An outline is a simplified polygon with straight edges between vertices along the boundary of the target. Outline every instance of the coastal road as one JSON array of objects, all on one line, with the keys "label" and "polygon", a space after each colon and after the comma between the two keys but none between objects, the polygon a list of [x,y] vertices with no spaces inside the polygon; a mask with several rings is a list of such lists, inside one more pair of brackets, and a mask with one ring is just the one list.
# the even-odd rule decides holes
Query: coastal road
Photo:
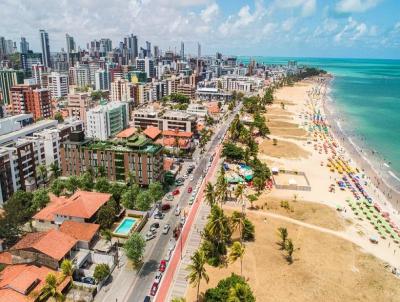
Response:
[{"label": "coastal road", "polygon": [[[150,255],[139,272],[138,273],[136,280],[126,296],[125,302],[142,302],[149,293],[154,280],[155,273],[157,272],[160,261],[165,258],[168,249],[170,245],[169,241],[172,237],[172,230],[179,222],[180,216],[175,216],[174,213],[175,208],[174,205],[164,219],[160,221],[160,228],[161,229],[165,223],[170,223],[171,229],[168,235],[162,235],[160,229],[158,233],[156,238],[148,242],[148,250]],[[214,134],[211,140],[208,144],[207,150],[201,155],[197,165],[192,174],[194,177],[194,181],[186,181],[184,186],[179,187],[180,193],[177,204],[181,207],[182,211],[187,208],[191,193],[187,193],[187,189],[190,185],[194,188],[199,180],[203,179],[208,170],[210,160],[213,156],[217,147],[221,144],[222,140],[230,125],[235,115],[242,108],[240,103],[222,124],[218,124],[219,128]],[[175,249],[181,249],[180,241],[178,240]],[[147,224],[147,228],[153,221],[152,217]]]}]

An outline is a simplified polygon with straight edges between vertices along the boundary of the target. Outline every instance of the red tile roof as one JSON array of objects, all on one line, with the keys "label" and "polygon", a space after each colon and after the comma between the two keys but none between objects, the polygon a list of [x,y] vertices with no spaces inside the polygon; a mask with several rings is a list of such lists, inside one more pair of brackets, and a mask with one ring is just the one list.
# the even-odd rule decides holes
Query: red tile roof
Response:
[{"label": "red tile roof", "polygon": [[136,133],[136,128],[132,127],[130,128],[128,128],[120,132],[115,136],[118,138],[128,138],[132,136]]},{"label": "red tile roof", "polygon": [[100,227],[100,225],[91,223],[84,223],[73,221],[64,221],[60,227],[60,231],[67,234],[76,239],[82,241],[87,241],[87,242],[91,241],[98,231]]},{"label": "red tile roof", "polygon": [[65,196],[58,197],[52,194],[49,194],[50,198],[50,202],[48,203],[46,207],[41,210],[33,216],[34,219],[48,221],[54,221],[57,209],[68,203],[68,198],[64,197]]},{"label": "red tile roof", "polygon": [[220,112],[220,110],[218,106],[218,103],[212,102],[211,102],[206,105],[208,108],[208,113],[211,114],[216,114]]},{"label": "red tile roof", "polygon": [[[0,302],[23,302],[32,301],[35,299],[29,295],[33,291],[40,291],[44,285],[46,276],[50,273],[58,274],[57,272],[46,267],[31,265],[22,264],[18,265],[7,266],[0,274]],[[70,282],[70,278],[66,278],[57,288],[61,291]]]},{"label": "red tile roof", "polygon": [[174,160],[169,158],[164,158],[163,165],[164,172],[165,171],[170,171],[172,166],[174,162]]},{"label": "red tile roof", "polygon": [[[162,143],[163,146],[174,147],[176,146],[176,142],[175,138],[163,138]],[[185,149],[189,147],[189,140],[183,139],[178,139],[178,141],[179,147]]]},{"label": "red tile roof", "polygon": [[143,132],[145,135],[154,140],[158,136],[161,134],[161,129],[160,131],[157,127],[151,126],[150,126],[146,128]]},{"label": "red tile roof", "polygon": [[53,228],[52,230],[45,232],[28,233],[17,243],[9,251],[17,250],[34,249],[58,261],[59,261],[69,252],[70,252],[77,242],[77,240],[69,235],[59,231]]},{"label": "red tile roof", "polygon": [[190,138],[194,135],[192,134],[194,133],[190,132],[176,131],[170,130],[165,130],[162,132],[163,136],[181,137]]},{"label": "red tile roof", "polygon": [[78,191],[69,198],[66,204],[57,209],[56,214],[66,216],[72,217],[76,217],[88,219],[94,216],[99,209],[106,203],[107,203],[113,195],[106,193],[92,192],[84,191]]},{"label": "red tile roof", "polygon": [[3,264],[9,265],[12,264],[12,254],[8,252],[4,252],[0,253],[0,263]]}]

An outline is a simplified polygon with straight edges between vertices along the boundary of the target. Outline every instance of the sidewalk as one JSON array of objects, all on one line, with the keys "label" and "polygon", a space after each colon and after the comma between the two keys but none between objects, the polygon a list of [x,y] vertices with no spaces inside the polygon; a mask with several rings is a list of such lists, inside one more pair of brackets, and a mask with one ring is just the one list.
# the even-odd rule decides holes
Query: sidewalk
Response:
[{"label": "sidewalk", "polygon": [[183,258],[180,262],[170,288],[167,297],[167,301],[177,297],[185,297],[188,285],[187,276],[188,272],[185,268],[191,263],[191,257],[194,253],[199,247],[201,242],[201,233],[205,226],[207,222],[207,218],[210,212],[210,207],[206,203],[202,202],[201,207],[195,220],[194,226],[191,230],[191,232],[189,236],[187,245],[186,245]]}]

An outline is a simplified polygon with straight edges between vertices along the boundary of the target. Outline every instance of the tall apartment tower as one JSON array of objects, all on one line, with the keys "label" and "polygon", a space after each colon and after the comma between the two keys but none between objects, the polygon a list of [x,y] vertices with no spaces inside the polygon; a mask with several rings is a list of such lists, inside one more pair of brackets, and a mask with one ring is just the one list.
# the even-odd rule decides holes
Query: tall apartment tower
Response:
[{"label": "tall apartment tower", "polygon": [[184,43],[182,40],[181,44],[180,55],[182,61],[184,61],[185,54],[184,47]]},{"label": "tall apartment tower", "polygon": [[50,47],[49,42],[49,38],[48,33],[44,30],[40,30],[41,47],[42,51],[42,59],[43,65],[47,67],[51,67]]},{"label": "tall apartment tower", "polygon": [[67,53],[67,59],[68,65],[70,62],[70,53],[75,52],[75,42],[73,37],[68,34],[66,34],[66,43],[67,49],[66,47]]},{"label": "tall apartment tower", "polygon": [[29,50],[29,43],[27,42],[25,37],[21,37],[20,46],[20,52],[23,54],[27,54]]},{"label": "tall apartment tower", "polygon": [[197,56],[199,59],[201,56],[201,45],[202,44],[198,43],[198,47]]},{"label": "tall apartment tower", "polygon": [[127,37],[126,41],[127,41],[128,59],[132,61],[138,57],[138,41],[137,36],[136,36],[132,34],[131,35]]},{"label": "tall apartment tower", "polygon": [[146,41],[146,56],[150,58],[151,56],[151,43],[148,41]]}]

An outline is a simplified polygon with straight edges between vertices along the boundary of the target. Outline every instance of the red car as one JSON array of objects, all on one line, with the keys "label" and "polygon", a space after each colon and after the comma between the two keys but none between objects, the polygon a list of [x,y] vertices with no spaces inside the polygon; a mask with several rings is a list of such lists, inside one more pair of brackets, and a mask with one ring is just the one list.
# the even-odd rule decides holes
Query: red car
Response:
[{"label": "red car", "polygon": [[189,187],[187,191],[189,193],[193,192],[192,191],[192,187]]},{"label": "red car", "polygon": [[160,272],[164,272],[166,269],[166,260],[161,260],[160,264],[159,269]]},{"label": "red car", "polygon": [[158,289],[158,283],[153,283],[152,287],[151,288],[150,294],[153,296],[155,296],[156,293]]},{"label": "red car", "polygon": [[174,196],[178,195],[180,193],[179,189],[177,189],[173,191],[172,194]]}]

